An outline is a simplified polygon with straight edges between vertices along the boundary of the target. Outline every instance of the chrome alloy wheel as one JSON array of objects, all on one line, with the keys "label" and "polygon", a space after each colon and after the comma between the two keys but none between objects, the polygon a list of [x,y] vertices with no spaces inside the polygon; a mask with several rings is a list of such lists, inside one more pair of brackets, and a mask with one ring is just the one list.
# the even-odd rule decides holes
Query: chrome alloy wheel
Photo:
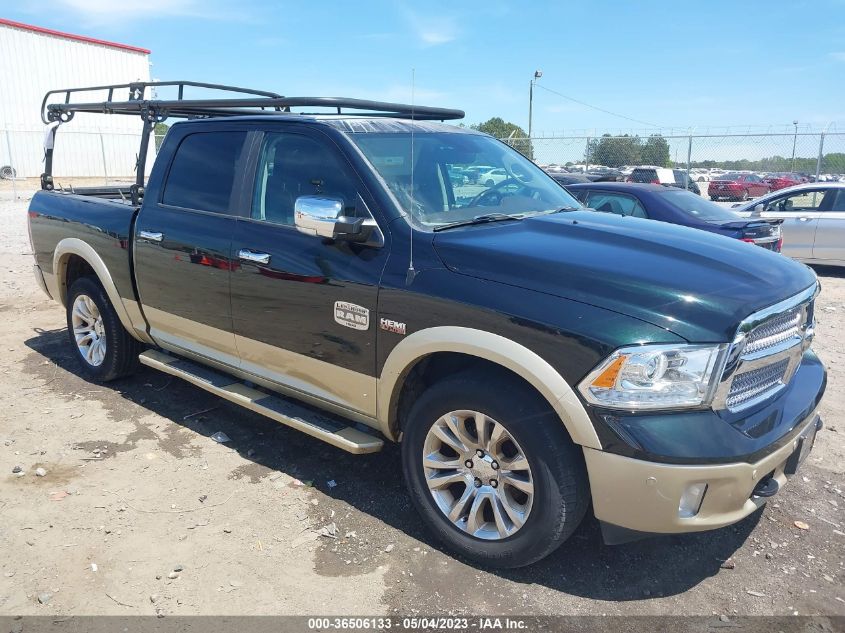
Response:
[{"label": "chrome alloy wheel", "polygon": [[477,411],[457,410],[446,414],[437,420],[429,430],[425,439],[422,458],[426,483],[439,509],[455,526],[472,536],[487,540],[500,540],[513,535],[523,526],[531,510],[534,494],[534,484],[528,461],[519,445],[502,424]]},{"label": "chrome alloy wheel", "polygon": [[75,339],[79,352],[88,364],[96,367],[101,365],[105,359],[106,349],[106,341],[105,328],[101,314],[94,301],[87,295],[81,294],[76,297],[72,307],[71,320]]}]

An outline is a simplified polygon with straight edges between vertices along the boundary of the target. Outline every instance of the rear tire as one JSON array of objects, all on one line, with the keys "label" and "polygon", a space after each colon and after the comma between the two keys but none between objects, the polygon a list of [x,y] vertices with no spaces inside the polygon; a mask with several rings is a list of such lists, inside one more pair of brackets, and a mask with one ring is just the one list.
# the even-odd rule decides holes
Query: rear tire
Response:
[{"label": "rear tire", "polygon": [[488,187],[493,187],[495,183],[494,182],[492,179],[488,179],[485,183],[485,186]]},{"label": "rear tire", "polygon": [[[466,372],[448,377],[429,387],[413,405],[405,421],[401,448],[404,476],[412,501],[431,532],[451,550],[471,560],[491,567],[510,568],[528,565],[550,554],[579,526],[589,504],[589,487],[582,452],[570,439],[560,419],[533,390],[495,372]],[[452,478],[449,485],[429,484],[443,475]],[[487,441],[478,435],[479,419],[486,430]],[[449,450],[454,439],[467,450]],[[441,442],[445,429],[448,442]]]},{"label": "rear tire", "polygon": [[76,280],[69,290],[67,302],[67,324],[70,343],[81,365],[82,374],[93,381],[106,382],[134,373],[139,364],[138,357],[144,345],[132,337],[123,326],[103,287],[95,277],[83,277]]}]

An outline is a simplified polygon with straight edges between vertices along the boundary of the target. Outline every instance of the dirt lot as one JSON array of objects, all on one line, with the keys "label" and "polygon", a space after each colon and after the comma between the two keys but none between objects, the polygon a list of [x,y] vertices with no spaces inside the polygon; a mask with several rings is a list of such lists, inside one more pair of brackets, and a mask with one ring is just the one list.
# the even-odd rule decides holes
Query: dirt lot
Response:
[{"label": "dirt lot", "polygon": [[[42,294],[33,281],[25,221],[26,200],[12,201],[11,191],[2,190],[0,198],[0,549],[0,614],[435,614],[444,612],[494,614],[845,614],[845,533],[843,465],[845,461],[845,427],[839,418],[845,402],[845,272],[819,269],[824,289],[819,301],[817,349],[830,368],[830,382],[823,410],[826,425],[802,471],[768,507],[733,527],[709,533],[656,539],[615,547],[603,546],[595,520],[590,518],[558,552],[531,568],[508,572],[490,571],[467,565],[440,550],[423,529],[403,489],[398,451],[391,447],[377,455],[352,456],[220,400],[195,387],[148,369],[129,379],[99,386],[79,379],[66,339],[64,311]],[[218,430],[233,439],[222,445],[209,439]]]}]

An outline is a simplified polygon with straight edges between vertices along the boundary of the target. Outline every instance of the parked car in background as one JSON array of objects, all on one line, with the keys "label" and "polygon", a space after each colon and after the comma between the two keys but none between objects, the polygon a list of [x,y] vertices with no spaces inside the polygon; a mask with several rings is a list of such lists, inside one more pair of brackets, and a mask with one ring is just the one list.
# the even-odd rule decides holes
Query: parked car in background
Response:
[{"label": "parked car in background", "polygon": [[653,166],[641,166],[634,168],[628,177],[626,182],[639,183],[664,184],[671,185],[675,184],[675,176],[672,169]]},{"label": "parked car in background", "polygon": [[482,184],[487,187],[491,187],[504,181],[509,178],[508,172],[502,168],[494,168],[489,170],[479,172],[477,182],[478,184]]},{"label": "parked car in background", "polygon": [[619,170],[610,168],[597,168],[595,169],[591,169],[585,174],[590,181],[611,181],[609,182],[622,181],[625,179],[625,175]]},{"label": "parked car in background", "polygon": [[743,218],[730,210],[713,203],[692,192],[653,184],[621,183],[570,184],[567,189],[586,206],[596,210],[627,216],[646,218],[699,229],[737,239],[760,246],[768,250],[779,252],[781,248],[781,221],[761,218]]},{"label": "parked car in background", "polygon": [[480,174],[483,172],[486,172],[493,169],[493,166],[486,165],[484,166],[471,166],[466,168],[464,172],[467,177],[470,184],[475,184],[479,183]]},{"label": "parked car in background", "polygon": [[696,169],[691,169],[690,172],[691,177],[698,182],[706,182],[712,180],[711,174],[708,169],[698,168]]},{"label": "parked car in background", "polygon": [[773,174],[770,174],[762,180],[769,186],[770,191],[775,191],[798,185],[808,181],[807,179],[793,173],[777,173]]},{"label": "parked car in background", "polygon": [[708,188],[708,194],[711,200],[727,199],[732,200],[743,200],[764,195],[770,192],[770,187],[758,175],[733,172],[725,174],[710,182]]},{"label": "parked car in background", "polygon": [[735,207],[734,211],[745,217],[761,217],[767,219],[780,219],[783,223],[783,253],[806,263],[845,266],[845,183],[809,183],[774,192],[757,200]]},{"label": "parked car in background", "polygon": [[593,182],[587,175],[574,173],[558,172],[550,172],[549,175],[557,182],[562,185],[568,185],[578,183],[586,183]]},{"label": "parked car in background", "polygon": [[456,166],[452,166],[448,168],[449,177],[451,182],[454,186],[460,186],[468,183],[469,179],[464,170]]},{"label": "parked car in background", "polygon": [[667,168],[652,166],[641,166],[633,169],[631,173],[625,180],[626,182],[635,183],[659,184],[664,186],[677,187],[695,192],[696,194],[700,194],[700,189],[695,181],[688,177],[685,170]]},{"label": "parked car in background", "polygon": [[691,191],[697,195],[701,194],[700,188],[695,180],[692,176],[687,174],[686,170],[678,169],[674,169],[672,170],[675,180],[674,186]]}]

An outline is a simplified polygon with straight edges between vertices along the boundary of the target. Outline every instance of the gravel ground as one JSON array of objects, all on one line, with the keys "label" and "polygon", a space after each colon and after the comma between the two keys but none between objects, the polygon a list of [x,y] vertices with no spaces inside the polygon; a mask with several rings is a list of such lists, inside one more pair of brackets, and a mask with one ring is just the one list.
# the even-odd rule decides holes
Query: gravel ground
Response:
[{"label": "gravel ground", "polygon": [[[838,416],[845,403],[845,271],[817,269],[824,288],[819,300],[817,350],[830,368],[830,382],[822,411],[826,424],[801,472],[767,507],[732,527],[708,533],[654,539],[611,548],[602,544],[596,520],[590,518],[558,552],[528,569],[503,572],[469,566],[442,551],[423,529],[403,489],[398,452],[393,446],[376,455],[352,456],[216,398],[177,379],[146,369],[131,378],[99,386],[80,379],[66,340],[64,311],[44,296],[33,282],[25,222],[26,200],[15,201],[7,189],[0,191],[0,409],[0,614],[433,614],[548,614],[845,615],[843,484],[845,433]],[[209,439],[218,430],[233,439],[224,446]]]}]

